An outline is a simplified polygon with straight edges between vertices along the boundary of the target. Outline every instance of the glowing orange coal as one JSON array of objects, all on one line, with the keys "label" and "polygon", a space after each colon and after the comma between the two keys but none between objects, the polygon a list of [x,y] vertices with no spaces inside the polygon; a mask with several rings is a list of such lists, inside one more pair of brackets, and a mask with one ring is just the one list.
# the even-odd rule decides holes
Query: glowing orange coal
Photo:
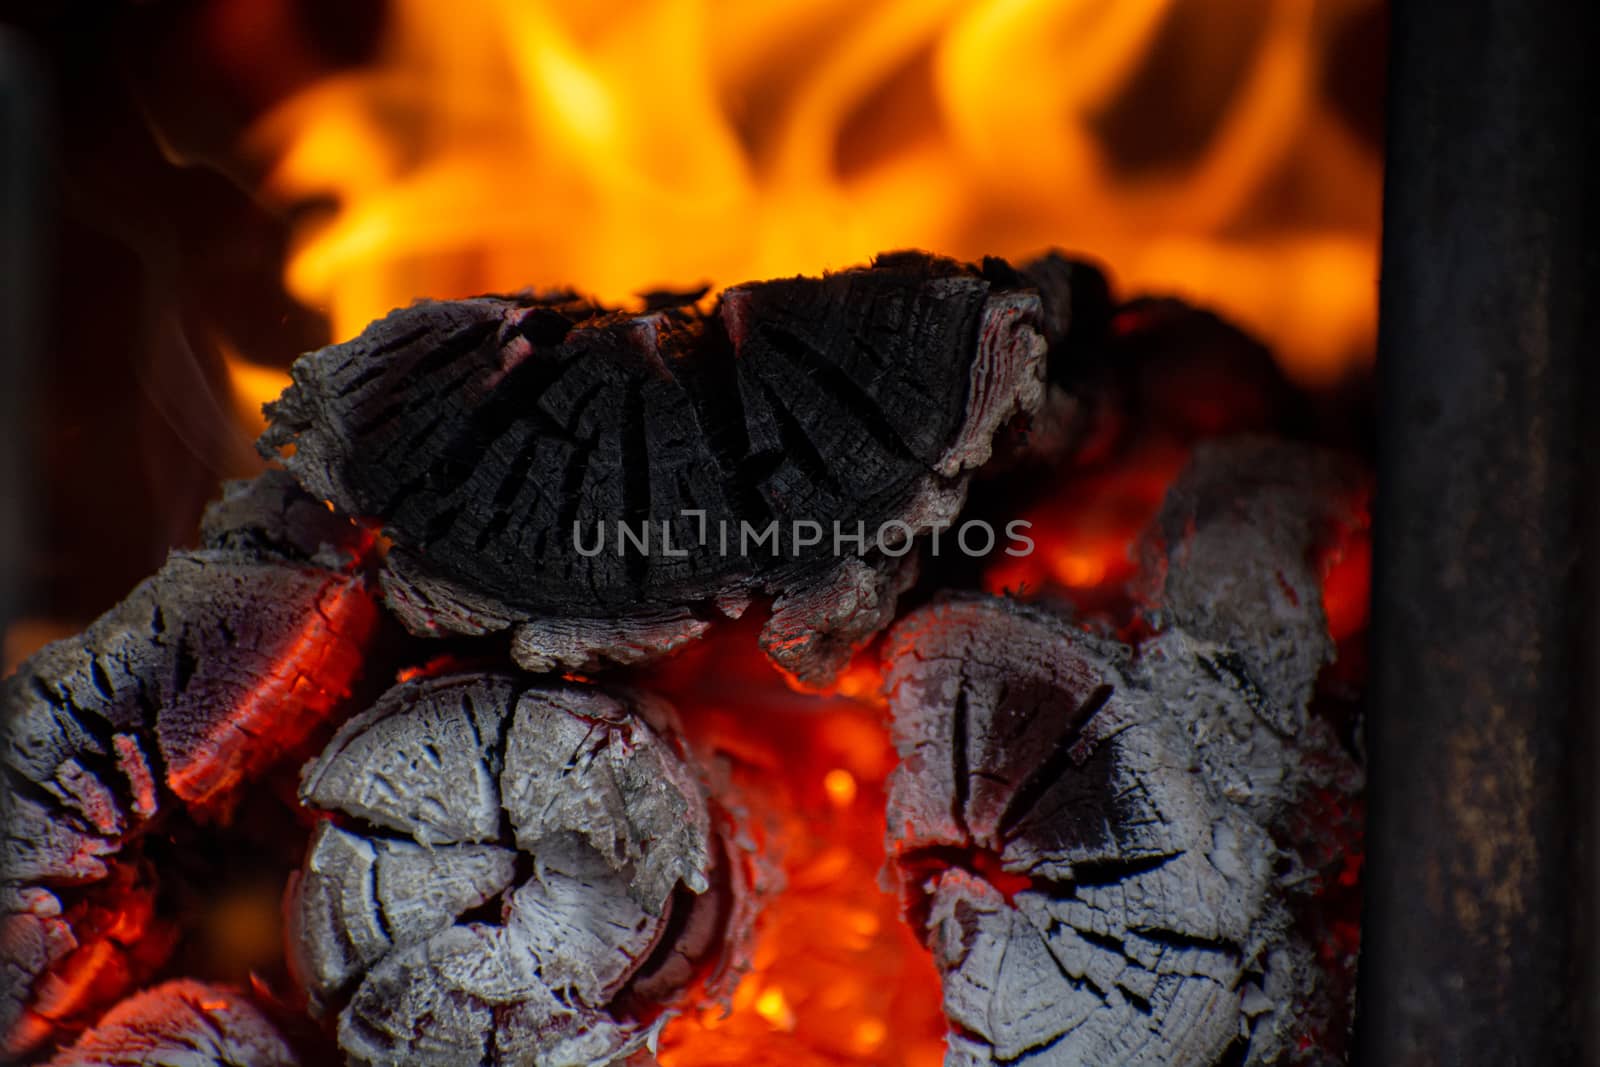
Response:
[{"label": "glowing orange coal", "polygon": [[1370,487],[1365,487],[1356,499],[1350,502],[1340,527],[1331,534],[1320,558],[1323,573],[1324,607],[1331,636],[1339,643],[1363,633],[1368,619],[1372,563]]},{"label": "glowing orange coal", "polygon": [[931,958],[899,916],[900,900],[883,888],[885,779],[897,760],[884,725],[877,672],[861,661],[845,677],[857,700],[794,693],[754,649],[754,629],[740,624],[660,669],[652,685],[670,693],[697,748],[711,751],[745,807],[737,814],[753,839],[758,862],[770,865],[748,966],[727,1004],[701,1008],[670,1020],[660,1038],[661,1067],[827,1067],[867,1063],[897,1067],[934,1067],[944,1061],[944,1026],[938,981]]},{"label": "glowing orange coal", "polygon": [[178,797],[201,808],[230,793],[308,735],[346,695],[361,667],[363,648],[378,624],[378,608],[370,593],[353,577],[333,579],[273,665],[240,699],[227,716],[216,719],[193,754],[182,760],[172,760],[167,770],[167,784]]},{"label": "glowing orange coal", "polygon": [[1191,0],[815,0],[655,0],[586,4],[515,0],[392,0],[374,63],[315,82],[258,121],[245,146],[264,174],[263,193],[302,219],[285,278],[296,297],[329,313],[338,340],[411,299],[560,285],[619,301],[650,287],[729,283],[856,264],[887,248],[919,247],[950,255],[1024,257],[1052,244],[1085,251],[1111,263],[1124,290],[1173,292],[1209,303],[1264,337],[1298,378],[1333,378],[1372,350],[1380,162],[1333,105],[1325,86],[1344,58],[1335,47],[1379,0],[1264,0],[1223,6]]},{"label": "glowing orange coal", "polygon": [[1036,545],[1032,553],[1015,557],[996,555],[984,574],[984,583],[989,592],[1025,595],[1054,593],[1065,595],[1081,607],[1111,609],[1134,593],[1129,584],[1137,575],[1137,542],[1158,512],[1168,490],[1188,459],[1189,449],[1167,442],[1147,442],[1112,464],[1075,475],[1037,505],[1023,513]]}]

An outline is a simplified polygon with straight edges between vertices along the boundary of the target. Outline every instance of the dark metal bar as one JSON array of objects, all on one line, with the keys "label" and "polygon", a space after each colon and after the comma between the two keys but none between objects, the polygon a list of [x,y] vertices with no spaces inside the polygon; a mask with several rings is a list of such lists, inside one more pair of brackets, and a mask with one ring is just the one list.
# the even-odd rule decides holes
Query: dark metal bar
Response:
[{"label": "dark metal bar", "polygon": [[1589,158],[1579,7],[1540,0],[1394,0],[1379,357],[1379,486],[1377,506],[1367,903],[1358,1026],[1360,1062],[1380,1067],[1414,1064],[1556,1065],[1590,1061],[1596,943],[1593,934],[1596,747],[1596,489],[1599,345],[1585,290],[1596,274],[1586,200]]}]

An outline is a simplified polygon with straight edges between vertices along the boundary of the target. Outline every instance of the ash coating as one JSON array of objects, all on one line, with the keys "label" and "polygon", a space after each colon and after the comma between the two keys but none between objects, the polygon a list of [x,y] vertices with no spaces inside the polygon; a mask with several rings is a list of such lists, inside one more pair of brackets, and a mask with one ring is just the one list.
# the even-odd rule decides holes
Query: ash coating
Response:
[{"label": "ash coating", "polygon": [[289,895],[291,954],[315,1008],[338,1011],[338,1044],[355,1063],[599,1063],[622,1057],[650,1041],[667,1005],[726,963],[737,894],[703,787],[679,739],[669,710],[657,702],[579,685],[537,685],[503,674],[467,674],[401,684],[345,726],[303,776],[301,798],[332,817],[320,825]]},{"label": "ash coating", "polygon": [[225,818],[240,789],[293,751],[344,702],[378,625],[380,610],[362,568],[365,540],[360,530],[302,492],[284,472],[271,473],[233,487],[207,512],[200,549],[173,553],[162,569],[79,635],[42,648],[0,686],[5,718],[1,757],[7,790],[0,884],[6,969],[0,1005],[0,1029],[7,1051],[17,1054],[48,1040],[58,1027],[81,1022],[158,967],[166,949],[147,920],[159,873],[144,872],[137,859],[140,840],[178,812]]},{"label": "ash coating", "polygon": [[265,1013],[240,991],[190,980],[172,980],[124,999],[72,1044],[49,1060],[47,1067],[296,1067],[301,1062]]},{"label": "ash coating", "polygon": [[[1333,1063],[1348,1020],[1349,962],[1319,953],[1319,931],[1302,920],[1303,903],[1320,889],[1327,841],[1305,838],[1297,810],[1331,795],[1352,801],[1362,785],[1358,767],[1327,722],[1307,712],[1316,672],[1331,656],[1312,561],[1319,521],[1309,509],[1347,470],[1322,453],[1283,448],[1268,462],[1263,441],[1203,448],[1167,500],[1150,553],[1159,554],[1166,627],[1135,648],[1089,633],[1046,611],[998,598],[946,600],[909,616],[893,629],[885,655],[893,734],[903,762],[891,780],[888,813],[891,873],[942,974],[951,1064]],[[1220,477],[1243,467],[1252,478]]]}]

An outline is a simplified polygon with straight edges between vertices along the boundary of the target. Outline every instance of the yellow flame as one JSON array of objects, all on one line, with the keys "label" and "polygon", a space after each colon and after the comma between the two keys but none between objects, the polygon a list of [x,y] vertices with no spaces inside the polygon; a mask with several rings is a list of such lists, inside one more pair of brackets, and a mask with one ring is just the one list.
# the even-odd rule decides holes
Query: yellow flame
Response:
[{"label": "yellow flame", "polygon": [[[1374,0],[1266,0],[1237,9],[1183,0],[783,0],[655,0],[589,5],[520,0],[395,0],[374,65],[319,82],[263,119],[249,141],[267,176],[263,191],[305,218],[286,275],[293,294],[330,314],[337,339],[414,298],[568,284],[614,301],[648,288],[737,281],[847,266],[888,248],[920,247],[969,259],[989,253],[1019,258],[1053,245],[1086,251],[1112,266],[1124,289],[1171,291],[1212,304],[1264,336],[1301,378],[1329,378],[1369,355],[1374,324],[1379,163],[1333,116],[1317,85],[1335,25]],[[1207,89],[1223,101],[1197,148],[1148,166],[1119,161],[1107,116],[1154,142],[1177,137],[1173,104]],[[1155,84],[1157,104],[1118,111],[1137,87]],[[1181,31],[1176,65],[1157,44]]]},{"label": "yellow flame", "polygon": [[223,342],[220,346],[235,408],[234,414],[239,426],[247,432],[252,439],[260,435],[266,428],[266,419],[262,409],[264,405],[277,399],[290,382],[289,374],[281,369],[250,362]]}]

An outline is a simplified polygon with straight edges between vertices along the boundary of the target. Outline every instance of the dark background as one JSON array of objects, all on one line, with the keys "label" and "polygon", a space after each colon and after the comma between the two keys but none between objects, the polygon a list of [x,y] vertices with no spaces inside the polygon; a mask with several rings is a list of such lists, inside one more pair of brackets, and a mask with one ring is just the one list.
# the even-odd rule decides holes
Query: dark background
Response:
[{"label": "dark background", "polygon": [[0,406],[7,442],[0,464],[0,626],[21,618],[6,658],[83,625],[160,565],[170,547],[192,542],[200,510],[223,478],[252,474],[259,462],[237,424],[219,350],[222,340],[253,362],[279,366],[326,339],[326,322],[289,298],[279,282],[289,219],[270,215],[244,191],[253,185],[228,150],[252,118],[312,77],[361,58],[382,13],[380,4],[223,2],[37,4],[0,20]]}]

